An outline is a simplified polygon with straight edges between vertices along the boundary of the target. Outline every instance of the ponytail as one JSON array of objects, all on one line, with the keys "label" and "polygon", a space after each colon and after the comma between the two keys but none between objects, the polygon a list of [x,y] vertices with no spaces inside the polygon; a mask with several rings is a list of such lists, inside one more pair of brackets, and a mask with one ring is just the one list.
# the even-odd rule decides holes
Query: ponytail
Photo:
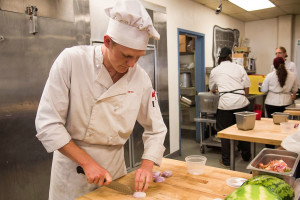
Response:
[{"label": "ponytail", "polygon": [[287,77],[287,71],[284,64],[280,64],[277,69],[276,73],[278,77],[278,81],[279,81],[281,87],[283,87],[285,84]]}]

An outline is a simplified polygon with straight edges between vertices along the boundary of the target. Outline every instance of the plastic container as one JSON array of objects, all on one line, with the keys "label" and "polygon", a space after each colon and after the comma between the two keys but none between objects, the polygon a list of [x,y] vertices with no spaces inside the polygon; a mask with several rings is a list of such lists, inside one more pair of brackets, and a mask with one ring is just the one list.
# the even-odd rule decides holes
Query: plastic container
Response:
[{"label": "plastic container", "polygon": [[297,130],[294,128],[295,124],[294,123],[286,122],[281,122],[280,124],[281,128],[281,132],[284,133],[291,133]]},{"label": "plastic container", "polygon": [[262,110],[261,109],[261,105],[257,104],[255,104],[254,108],[254,112],[257,113],[256,118],[256,120],[261,120]]},{"label": "plastic container", "polygon": [[243,112],[238,112],[234,113],[236,117],[236,120],[237,128],[243,130],[252,130],[254,128],[255,124],[256,117],[257,113],[253,112],[245,111]]},{"label": "plastic container", "polygon": [[288,120],[289,115],[288,113],[278,112],[274,112],[272,115],[273,119],[273,123],[276,124],[280,124],[282,122],[287,122]]},{"label": "plastic container", "polygon": [[204,170],[207,159],[205,156],[199,155],[190,155],[185,158],[187,165],[188,172],[193,175],[199,175],[204,173]]}]

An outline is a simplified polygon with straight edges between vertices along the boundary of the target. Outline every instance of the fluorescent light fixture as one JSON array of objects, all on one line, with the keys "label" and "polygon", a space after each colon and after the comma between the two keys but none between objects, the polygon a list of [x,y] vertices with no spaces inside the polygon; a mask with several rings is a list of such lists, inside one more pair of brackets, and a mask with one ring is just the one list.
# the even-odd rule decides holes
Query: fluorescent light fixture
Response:
[{"label": "fluorescent light fixture", "polygon": [[268,8],[275,7],[275,5],[271,2],[268,0],[228,0],[232,3],[248,11],[252,11],[257,10]]}]

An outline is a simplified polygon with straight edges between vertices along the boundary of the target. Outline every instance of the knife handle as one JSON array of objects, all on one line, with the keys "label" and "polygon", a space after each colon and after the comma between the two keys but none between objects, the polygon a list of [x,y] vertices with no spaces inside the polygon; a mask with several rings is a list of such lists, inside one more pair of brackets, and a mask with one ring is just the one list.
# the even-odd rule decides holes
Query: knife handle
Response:
[{"label": "knife handle", "polygon": [[77,166],[77,168],[76,169],[78,174],[80,174],[80,173],[85,175],[85,173],[82,167],[81,166]]},{"label": "knife handle", "polygon": [[[78,174],[80,174],[80,173],[85,175],[85,173],[82,167],[81,166],[77,166],[77,168],[76,169]],[[104,184],[106,181],[106,179],[104,179]]]}]

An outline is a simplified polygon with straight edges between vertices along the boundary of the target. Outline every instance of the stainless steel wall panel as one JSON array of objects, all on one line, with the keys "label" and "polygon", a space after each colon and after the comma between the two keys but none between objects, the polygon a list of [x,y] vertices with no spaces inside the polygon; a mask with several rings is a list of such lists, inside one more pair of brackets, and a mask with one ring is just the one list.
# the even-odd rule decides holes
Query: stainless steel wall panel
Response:
[{"label": "stainless steel wall panel", "polygon": [[[50,69],[55,59],[63,49],[74,45],[89,44],[90,40],[89,0],[74,0],[72,11],[74,15],[72,22],[67,21],[54,18],[38,17],[38,33],[34,35],[29,33],[28,20],[28,15],[24,14],[25,8],[22,13],[0,10],[0,35],[4,36],[4,40],[0,42],[0,154],[0,199],[18,200],[20,199],[41,200],[48,199],[48,195],[52,154],[47,153],[42,145],[35,136],[36,132],[34,123],[37,107]],[[13,0],[11,6],[17,5],[23,5],[24,1],[20,0]],[[49,8],[55,7],[58,1],[47,1]],[[0,1],[1,9],[4,1]]]}]

